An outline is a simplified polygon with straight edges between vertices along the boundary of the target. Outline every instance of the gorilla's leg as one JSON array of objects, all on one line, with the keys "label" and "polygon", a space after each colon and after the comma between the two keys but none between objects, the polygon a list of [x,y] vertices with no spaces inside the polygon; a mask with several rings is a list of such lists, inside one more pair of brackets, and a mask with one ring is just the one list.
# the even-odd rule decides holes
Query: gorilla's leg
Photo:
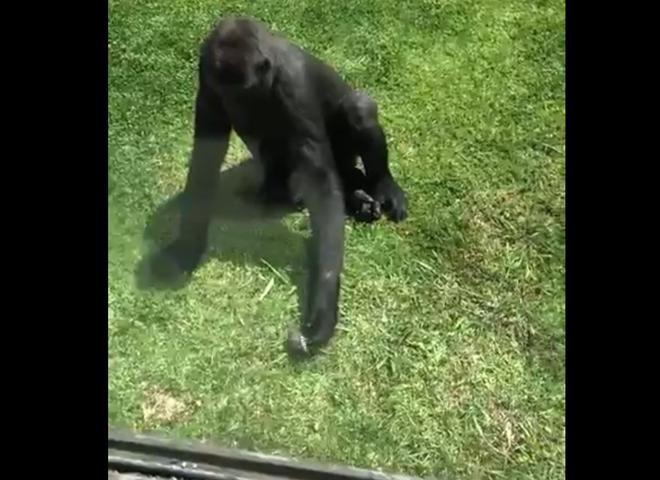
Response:
[{"label": "gorilla's leg", "polygon": [[404,220],[407,216],[407,200],[405,194],[391,174],[388,162],[388,149],[385,135],[379,123],[376,103],[365,93],[355,91],[344,99],[342,103],[342,108],[354,147],[360,157],[365,167],[367,188],[366,193],[377,201],[390,219],[397,222]]}]

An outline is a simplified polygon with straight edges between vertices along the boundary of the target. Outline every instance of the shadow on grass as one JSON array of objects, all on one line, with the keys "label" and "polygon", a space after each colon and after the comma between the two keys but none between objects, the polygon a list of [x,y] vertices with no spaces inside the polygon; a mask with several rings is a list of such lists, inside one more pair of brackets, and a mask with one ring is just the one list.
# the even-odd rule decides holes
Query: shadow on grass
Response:
[{"label": "shadow on grass", "polygon": [[[283,217],[295,211],[294,207],[271,207],[258,203],[255,193],[262,174],[260,166],[250,158],[219,173],[219,187],[216,194],[213,219],[209,231],[207,250],[197,270],[208,261],[216,260],[221,263],[227,261],[240,265],[253,265],[266,266],[279,276],[286,275],[298,289],[300,302],[302,289],[306,241],[302,234],[292,231],[282,223]],[[135,271],[136,283],[139,289],[177,290],[184,287],[194,276],[174,275],[163,277],[155,274],[154,262],[158,261],[158,252],[176,237],[180,215],[180,207],[183,200],[181,191],[162,203],[148,218],[143,234],[143,240],[147,247],[147,251],[138,264]]]}]

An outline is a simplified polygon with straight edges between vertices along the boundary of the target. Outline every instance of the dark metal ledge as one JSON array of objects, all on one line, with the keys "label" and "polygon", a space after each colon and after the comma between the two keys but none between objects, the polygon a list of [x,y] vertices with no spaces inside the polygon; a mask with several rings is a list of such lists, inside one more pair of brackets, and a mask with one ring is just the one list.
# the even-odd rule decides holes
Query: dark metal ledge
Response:
[{"label": "dark metal ledge", "polygon": [[214,447],[203,443],[168,439],[149,435],[138,435],[128,432],[110,429],[108,437],[108,463],[109,479],[124,480],[135,480],[147,477],[188,480],[324,480],[419,480],[409,476],[388,474],[376,471],[346,467],[301,462],[286,458],[237,450]]}]

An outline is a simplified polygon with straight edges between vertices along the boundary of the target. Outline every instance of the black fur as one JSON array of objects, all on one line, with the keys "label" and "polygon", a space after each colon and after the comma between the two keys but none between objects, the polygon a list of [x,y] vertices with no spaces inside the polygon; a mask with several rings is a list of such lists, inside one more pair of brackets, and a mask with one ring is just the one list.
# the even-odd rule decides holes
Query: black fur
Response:
[{"label": "black fur", "polygon": [[[230,131],[234,130],[246,144],[254,157],[264,164],[265,178],[259,195],[268,202],[291,201],[303,203],[310,212],[312,235],[308,297],[302,330],[289,336],[293,349],[302,350],[327,343],[333,335],[337,321],[340,280],[343,263],[344,235],[344,210],[360,221],[374,221],[384,213],[393,221],[402,221],[407,215],[406,196],[389,171],[386,139],[378,120],[376,103],[365,94],[351,89],[332,68],[281,37],[274,35],[260,23],[248,18],[225,18],[218,23],[203,43],[199,59],[199,83],[195,106],[194,146],[185,188],[188,201],[182,213],[181,229],[178,238],[165,249],[165,253],[183,270],[190,272],[197,266],[206,247],[206,239],[211,213],[211,200],[221,165],[226,153]],[[363,161],[365,173],[356,167],[358,156]]]}]

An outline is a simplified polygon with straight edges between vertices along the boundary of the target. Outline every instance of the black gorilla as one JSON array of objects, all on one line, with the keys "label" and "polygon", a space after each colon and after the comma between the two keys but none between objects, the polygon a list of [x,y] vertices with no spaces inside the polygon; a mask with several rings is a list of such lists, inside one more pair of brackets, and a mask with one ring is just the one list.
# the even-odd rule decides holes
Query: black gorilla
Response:
[{"label": "black gorilla", "polygon": [[[343,262],[345,210],[360,221],[378,220],[382,210],[392,221],[402,221],[407,215],[407,198],[390,173],[385,135],[378,121],[376,103],[364,93],[351,89],[332,68],[288,41],[274,34],[257,21],[246,18],[224,18],[215,26],[203,43],[199,59],[199,83],[195,106],[193,153],[184,192],[189,201],[183,209],[179,237],[162,252],[183,270],[190,272],[196,267],[205,251],[211,211],[211,199],[227,149],[230,130],[234,130],[244,142],[253,156],[264,164],[265,178],[259,194],[267,202],[299,201],[309,210],[312,232],[308,300],[301,331],[289,337],[290,347],[307,352],[309,347],[326,344],[333,335],[337,321],[340,279]],[[357,168],[357,157],[362,159],[365,172]]]}]

